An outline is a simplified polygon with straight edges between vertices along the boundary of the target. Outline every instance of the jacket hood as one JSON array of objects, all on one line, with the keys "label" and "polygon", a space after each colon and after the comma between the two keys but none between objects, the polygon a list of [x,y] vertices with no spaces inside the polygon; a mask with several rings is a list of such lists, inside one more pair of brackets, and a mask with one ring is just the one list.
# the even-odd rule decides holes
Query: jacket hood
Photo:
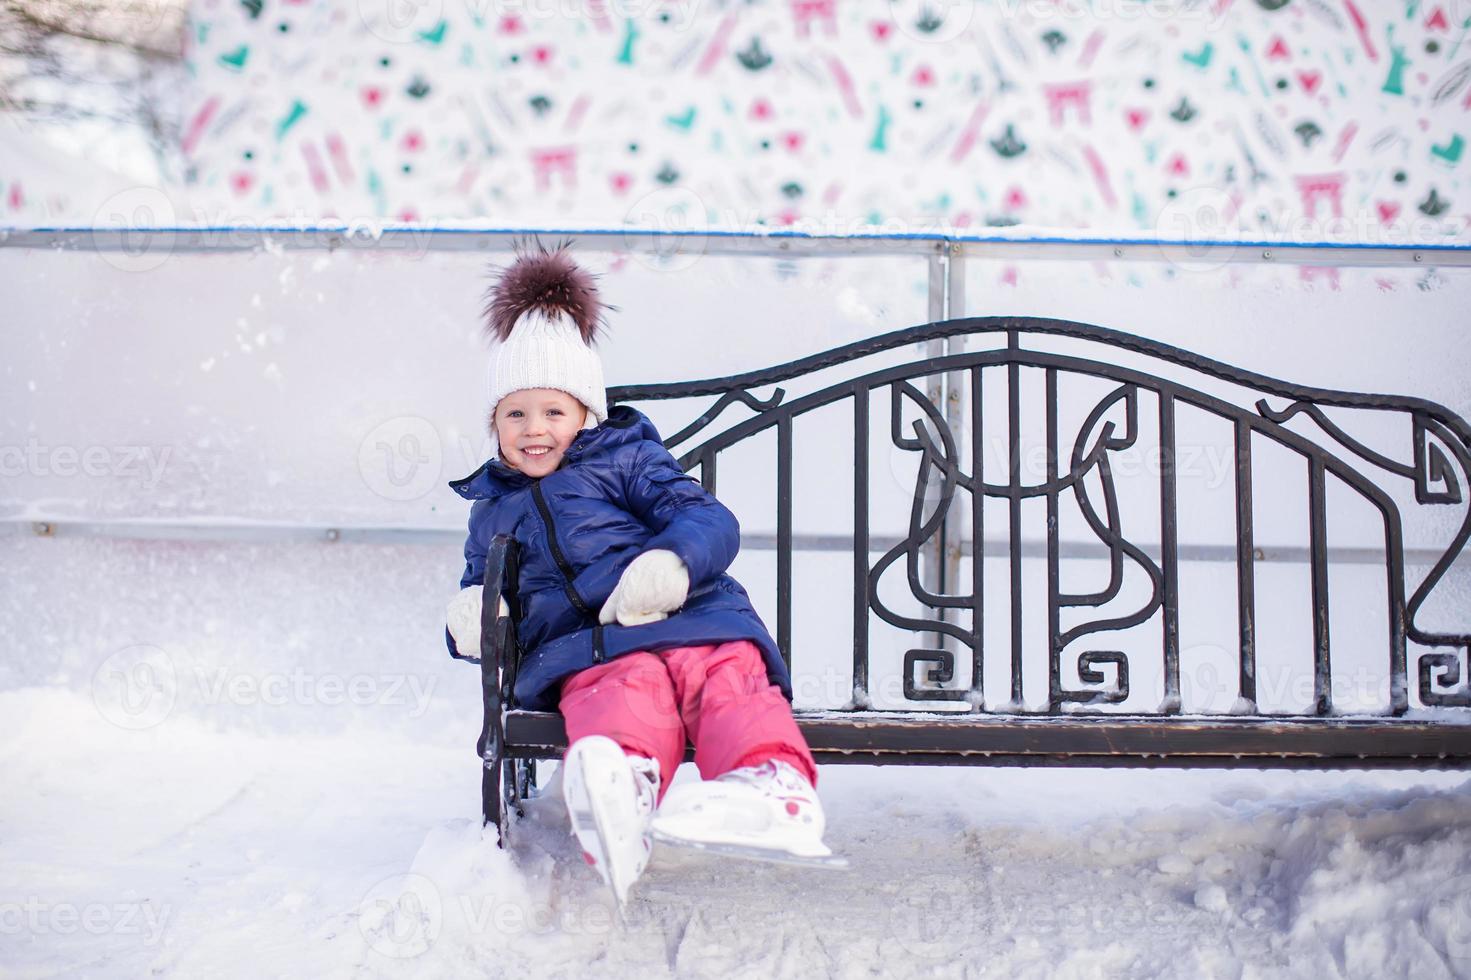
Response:
[{"label": "jacket hood", "polygon": [[[566,466],[576,466],[585,455],[601,455],[625,444],[643,441],[661,441],[658,431],[644,414],[629,406],[619,405],[611,408],[607,419],[594,428],[582,430],[575,436],[566,453]],[[531,484],[534,479],[511,468],[498,458],[491,458],[471,474],[448,484],[461,497],[468,500],[492,499]]]}]

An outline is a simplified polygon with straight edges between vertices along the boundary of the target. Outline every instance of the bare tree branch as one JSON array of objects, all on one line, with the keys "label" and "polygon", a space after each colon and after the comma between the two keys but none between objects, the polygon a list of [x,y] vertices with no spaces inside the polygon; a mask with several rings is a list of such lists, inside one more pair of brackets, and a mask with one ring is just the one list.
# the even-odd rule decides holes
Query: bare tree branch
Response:
[{"label": "bare tree branch", "polygon": [[185,5],[174,0],[0,0],[0,6],[25,27],[42,34],[64,34],[84,40],[128,48],[143,57],[176,60],[182,56],[182,47]]},{"label": "bare tree branch", "polygon": [[149,146],[160,172],[172,176],[180,174],[178,76],[183,70],[186,0],[0,0],[0,112],[27,122],[65,127],[82,122],[109,124],[117,130],[133,132]]}]

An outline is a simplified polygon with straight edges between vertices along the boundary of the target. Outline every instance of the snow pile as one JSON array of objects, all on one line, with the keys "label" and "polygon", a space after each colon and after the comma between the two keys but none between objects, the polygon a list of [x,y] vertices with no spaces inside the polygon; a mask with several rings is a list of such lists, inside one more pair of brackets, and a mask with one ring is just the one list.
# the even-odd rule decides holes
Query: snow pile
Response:
[{"label": "snow pile", "polygon": [[181,715],[149,730],[121,731],[84,691],[33,685],[0,692],[0,760],[8,786],[0,817],[0,954],[9,975],[581,976],[593,963],[601,976],[908,976],[1451,977],[1471,975],[1471,788],[1456,774],[1112,771],[825,767],[820,785],[830,813],[830,842],[853,862],[847,873],[736,863],[660,850],[634,893],[626,924],[568,835],[554,776],[503,852],[479,828],[476,768],[467,739],[426,721],[421,728],[276,734]]}]

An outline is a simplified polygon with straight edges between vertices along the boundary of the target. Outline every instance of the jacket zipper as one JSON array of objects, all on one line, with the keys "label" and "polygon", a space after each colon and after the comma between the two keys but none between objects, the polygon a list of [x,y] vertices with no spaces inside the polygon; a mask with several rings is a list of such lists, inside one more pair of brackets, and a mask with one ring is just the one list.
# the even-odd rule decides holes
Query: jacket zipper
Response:
[{"label": "jacket zipper", "polygon": [[[555,527],[549,508],[542,493],[539,480],[531,484],[532,495],[547,531],[549,545],[554,561],[565,578],[565,591],[572,605],[585,616],[596,616],[594,612],[577,593],[572,583],[574,572],[561,549],[557,539]],[[601,629],[597,628],[594,635],[595,641],[600,640]],[[595,658],[601,661],[601,651],[595,648]],[[600,643],[595,643],[595,647],[600,647]]]}]

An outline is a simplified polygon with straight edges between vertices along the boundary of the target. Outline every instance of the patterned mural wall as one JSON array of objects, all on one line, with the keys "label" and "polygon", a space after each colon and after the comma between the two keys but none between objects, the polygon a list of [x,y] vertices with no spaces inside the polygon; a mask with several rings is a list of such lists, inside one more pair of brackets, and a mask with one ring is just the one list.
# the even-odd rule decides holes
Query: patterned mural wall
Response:
[{"label": "patterned mural wall", "polygon": [[[498,225],[642,225],[656,227],[792,227],[815,232],[1085,229],[1094,234],[1222,235],[1385,242],[1471,241],[1471,198],[1465,148],[1471,129],[1471,1],[1457,0],[859,0],[194,0],[181,102],[185,186],[165,188],[179,220],[467,220]],[[0,195],[12,220],[104,221],[106,208],[70,186],[68,213],[32,213],[41,194],[22,194],[21,175],[0,173]]]},{"label": "patterned mural wall", "polygon": [[790,226],[822,232],[1011,226],[1195,234],[1264,231],[1300,240],[1467,241],[1471,215],[1465,148],[1471,129],[1471,5],[1441,0],[1210,0],[1000,0],[994,3],[886,3],[881,0],[766,0],[759,2],[620,0],[332,0],[196,0],[191,31],[191,82],[183,140],[197,202],[212,213],[401,220],[478,219],[503,224]]}]

